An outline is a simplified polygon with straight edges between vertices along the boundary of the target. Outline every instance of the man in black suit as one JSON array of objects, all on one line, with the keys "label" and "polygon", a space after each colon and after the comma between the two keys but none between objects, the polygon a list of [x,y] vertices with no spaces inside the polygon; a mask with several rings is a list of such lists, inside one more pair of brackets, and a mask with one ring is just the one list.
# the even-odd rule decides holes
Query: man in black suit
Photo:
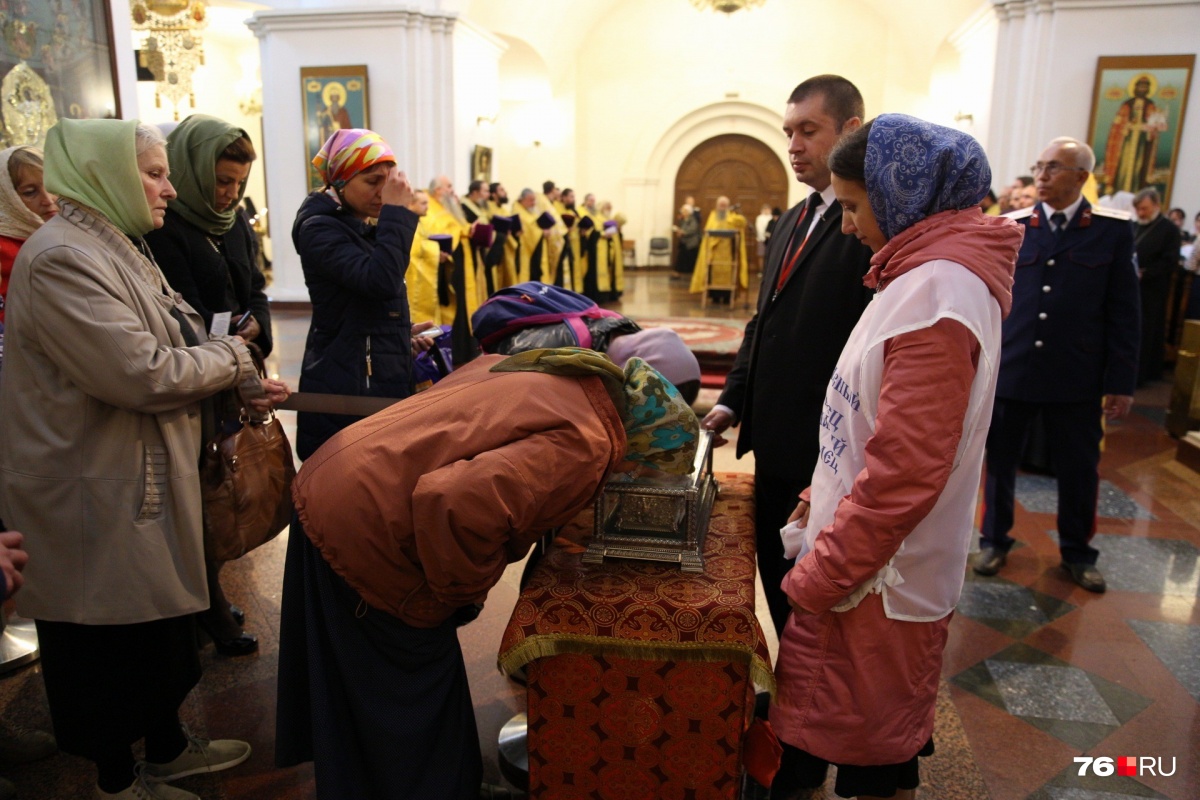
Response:
[{"label": "man in black suit", "polygon": [[862,284],[872,252],[854,237],[841,232],[842,209],[834,197],[827,157],[837,140],[861,126],[865,109],[860,92],[850,81],[836,75],[820,75],[804,81],[792,92],[786,107],[783,126],[795,178],[813,190],[810,197],[781,216],[768,247],[756,315],[748,322],[738,356],[719,401],[702,423],[718,434],[740,422],[737,455],[754,450],[758,562],[768,606],[777,632],[783,629],[791,608],[780,584],[793,562],[785,559],[779,532],[797,505],[799,492],[809,485],[819,452],[818,434],[826,388],[843,347],[872,294]]},{"label": "man in black suit", "polygon": [[1172,277],[1178,268],[1181,243],[1181,232],[1178,226],[1161,212],[1161,197],[1155,188],[1146,188],[1136,194],[1134,204],[1137,220],[1134,234],[1136,259],[1140,281],[1142,316],[1141,356],[1139,360],[1139,385],[1162,378],[1167,326],[1167,307]]},{"label": "man in black suit", "polygon": [[1111,421],[1125,416],[1132,407],[1137,368],[1140,321],[1137,278],[1132,259],[1133,239],[1126,213],[1092,206],[1081,193],[1096,161],[1088,144],[1066,137],[1051,141],[1034,167],[1039,204],[1008,214],[1026,229],[1016,265],[1012,310],[1003,324],[1001,355],[993,413],[987,441],[985,494],[980,553],[973,568],[978,575],[997,575],[1015,542],[1009,534],[1013,526],[1016,471],[1027,433],[1038,414],[1043,420],[1058,483],[1057,524],[1062,565],[1073,581],[1090,592],[1104,593],[1107,583],[1096,565],[1099,553],[1090,543],[1095,531],[1103,412]]}]

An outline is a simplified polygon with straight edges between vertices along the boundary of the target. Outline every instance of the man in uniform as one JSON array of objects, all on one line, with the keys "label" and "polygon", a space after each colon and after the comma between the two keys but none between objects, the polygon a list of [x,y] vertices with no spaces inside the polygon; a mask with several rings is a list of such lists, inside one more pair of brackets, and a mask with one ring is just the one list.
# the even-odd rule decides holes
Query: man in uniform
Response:
[{"label": "man in uniform", "polygon": [[980,553],[973,568],[980,575],[995,575],[1004,565],[1011,545],[1016,471],[1030,423],[1041,413],[1058,483],[1058,533],[1062,565],[1073,581],[1090,592],[1105,592],[1106,581],[1095,565],[1099,554],[1090,544],[1095,528],[1102,428],[1101,412],[1110,419],[1123,418],[1131,408],[1137,375],[1140,322],[1138,280],[1132,258],[1133,236],[1125,213],[1090,205],[1081,192],[1096,163],[1090,146],[1065,136],[1050,143],[1033,169],[1039,200],[1035,206],[1008,214],[1026,229],[1017,263],[1011,315],[1003,322],[1002,350],[993,416],[987,442],[985,504]]},{"label": "man in uniform", "polygon": [[704,418],[703,425],[719,434],[740,421],[737,455],[754,450],[758,561],[767,601],[776,630],[781,632],[791,608],[780,584],[793,562],[784,559],[779,532],[796,506],[799,493],[809,485],[819,453],[818,438],[826,389],[844,345],[872,294],[861,283],[870,266],[871,251],[853,236],[841,232],[842,207],[835,200],[827,158],[837,140],[861,126],[865,107],[858,89],[842,76],[822,75],[808,79],[795,88],[786,105],[784,123],[791,163],[797,180],[814,190],[807,200],[783,213],[770,240],[756,315],[747,323],[744,339],[717,406]]}]

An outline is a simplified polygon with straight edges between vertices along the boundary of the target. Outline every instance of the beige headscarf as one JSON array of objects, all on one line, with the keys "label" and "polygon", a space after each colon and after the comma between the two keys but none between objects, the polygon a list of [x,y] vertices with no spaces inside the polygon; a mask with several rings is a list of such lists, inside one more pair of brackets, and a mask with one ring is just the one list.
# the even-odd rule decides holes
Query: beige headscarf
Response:
[{"label": "beige headscarf", "polygon": [[33,147],[23,146],[8,148],[0,151],[0,235],[22,240],[26,239],[44,223],[41,217],[31,211],[20,198],[10,177],[8,167],[11,156],[18,150],[29,150],[42,157],[42,151]]}]

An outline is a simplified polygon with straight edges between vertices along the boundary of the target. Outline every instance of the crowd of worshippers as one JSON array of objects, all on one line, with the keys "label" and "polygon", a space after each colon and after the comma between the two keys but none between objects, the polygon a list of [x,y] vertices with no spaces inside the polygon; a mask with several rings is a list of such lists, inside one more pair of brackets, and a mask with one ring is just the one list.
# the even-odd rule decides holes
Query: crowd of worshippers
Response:
[{"label": "crowd of worshippers", "polygon": [[[1102,411],[1113,420],[1129,413],[1140,360],[1148,267],[1126,216],[1082,195],[1096,157],[1074,138],[1049,142],[1033,169],[1037,203],[1003,216],[983,212],[992,172],[983,149],[970,135],[899,113],[867,119],[860,91],[843,76],[819,75],[800,83],[784,103],[784,131],[796,180],[812,193],[779,217],[764,254],[763,288],[735,363],[713,411],[699,421],[676,385],[700,380],[676,339],[653,330],[589,328],[586,337],[482,356],[470,320],[509,299],[528,303],[559,288],[564,302],[611,300],[622,291],[620,219],[590,194],[579,204],[549,183],[509,203],[503,185],[470,184],[461,204],[443,177],[416,191],[383,137],[366,129],[335,130],[312,162],[324,185],[302,201],[292,229],[312,307],[298,389],[316,394],[401,399],[366,419],[333,411],[301,411],[296,451],[303,459],[283,575],[275,764],[313,762],[319,798],[488,797],[457,626],[468,622],[509,564],[522,559],[540,534],[574,519],[613,476],[686,476],[703,426],[717,439],[739,424],[738,453],[755,452],[756,550],[772,622],[780,634],[778,690],[768,713],[784,749],[773,791],[815,797],[833,764],[838,796],[913,798],[922,757],[932,753],[935,698],[951,612],[960,598],[982,467],[987,460],[982,550],[972,567],[983,576],[1003,569],[1012,540],[1013,483],[1022,440],[1038,413],[1048,420],[1059,481],[1062,576],[1088,591],[1104,592],[1093,544]],[[213,395],[243,388],[253,411],[285,402],[292,389],[259,374],[251,350],[270,351],[272,328],[254,236],[239,208],[257,151],[245,130],[208,115],[191,115],[164,138],[156,127],[120,120],[61,120],[48,133],[44,152],[16,147],[0,154],[5,358],[0,383],[0,570],[20,612],[35,620],[56,746],[95,764],[98,798],[194,800],[175,779],[234,767],[252,756],[249,743],[196,737],[178,719],[184,697],[198,684],[197,626],[230,656],[254,652],[241,612],[222,594],[219,564],[206,560],[198,464]],[[417,362],[449,336],[453,367],[417,394]],[[744,255],[720,256],[730,285],[746,282]],[[706,233],[746,225],[719,202]],[[561,334],[570,312],[539,332]]]}]

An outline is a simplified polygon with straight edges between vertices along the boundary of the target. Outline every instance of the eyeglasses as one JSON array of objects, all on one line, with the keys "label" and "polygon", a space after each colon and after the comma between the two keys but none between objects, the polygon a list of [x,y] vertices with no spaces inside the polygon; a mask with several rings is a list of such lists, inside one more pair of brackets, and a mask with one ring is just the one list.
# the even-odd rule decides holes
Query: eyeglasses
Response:
[{"label": "eyeglasses", "polygon": [[1068,167],[1056,161],[1050,162],[1038,162],[1030,167],[1030,173],[1035,176],[1044,171],[1048,176],[1053,177],[1061,172],[1070,171],[1088,171],[1080,167]]}]

